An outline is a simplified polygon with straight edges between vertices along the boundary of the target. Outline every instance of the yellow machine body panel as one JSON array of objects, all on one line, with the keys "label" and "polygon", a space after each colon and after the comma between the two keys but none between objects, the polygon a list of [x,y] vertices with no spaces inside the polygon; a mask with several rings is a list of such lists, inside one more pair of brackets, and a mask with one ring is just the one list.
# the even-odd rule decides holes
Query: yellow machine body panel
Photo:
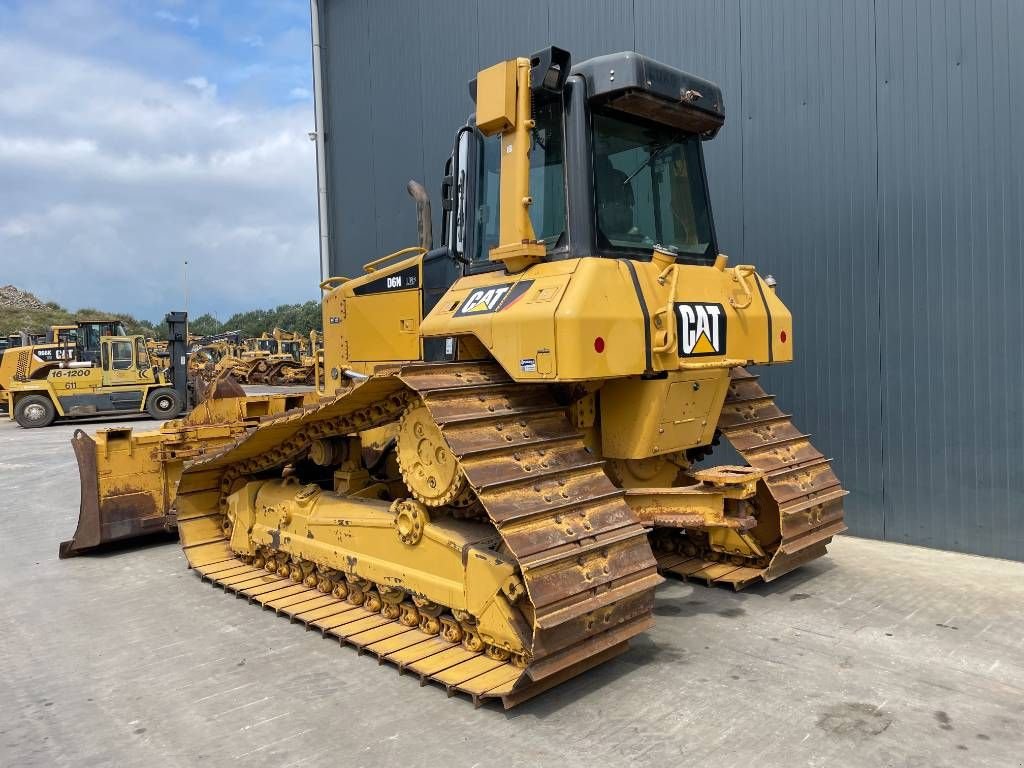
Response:
[{"label": "yellow machine body panel", "polygon": [[378,366],[421,359],[421,336],[422,296],[421,257],[417,255],[390,263],[379,268],[368,267],[371,271],[327,291],[322,300],[324,366],[326,370],[328,389],[337,386],[343,371],[347,369],[367,376]]},{"label": "yellow machine body panel", "polygon": [[347,316],[345,327],[349,358],[353,361],[370,362],[418,359],[420,354],[419,322],[420,318],[420,293],[415,290],[350,297],[347,302]]},{"label": "yellow machine body panel", "polygon": [[726,368],[741,364],[789,362],[792,358],[792,322],[790,312],[750,267],[722,268],[688,265],[591,258],[539,263],[512,277],[503,273],[488,273],[458,280],[421,325],[424,336],[474,335],[515,380],[585,381],[684,369]]},{"label": "yellow machine body panel", "polygon": [[458,279],[421,322],[422,292],[414,288],[362,293],[371,284],[414,277],[419,285],[419,256],[346,282],[323,297],[325,365],[328,371],[348,369],[367,375],[380,366],[422,359],[421,337],[473,337],[517,380],[586,381],[686,369],[728,368],[740,364],[779,363],[792,361],[792,317],[774,291],[749,266],[717,267],[593,258],[540,262],[512,276],[500,270]]}]

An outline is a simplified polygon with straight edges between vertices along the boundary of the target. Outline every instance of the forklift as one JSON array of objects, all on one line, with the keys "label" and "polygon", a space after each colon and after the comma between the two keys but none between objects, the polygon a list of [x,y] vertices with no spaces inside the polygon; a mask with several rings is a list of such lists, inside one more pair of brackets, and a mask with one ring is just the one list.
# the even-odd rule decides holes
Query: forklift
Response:
[{"label": "forklift", "polygon": [[[161,368],[150,354],[145,337],[124,335],[122,325],[116,323],[118,334],[103,333],[98,323],[79,329],[74,338],[73,354],[32,366],[29,373],[27,360],[17,360],[25,366],[16,366],[10,381],[3,384],[10,415],[23,428],[45,427],[57,420],[117,414],[145,413],[157,420],[176,418],[188,409],[191,401],[186,372],[186,315],[182,311],[167,314],[169,363],[167,368]],[[33,355],[32,348],[21,350],[21,355]]]},{"label": "forklift", "polygon": [[9,411],[9,390],[15,382],[34,378],[55,362],[71,362],[79,360],[99,361],[100,339],[104,336],[126,336],[125,328],[120,321],[87,319],[71,325],[53,325],[46,334],[34,334],[23,330],[8,337],[7,353],[0,355],[0,410]]}]

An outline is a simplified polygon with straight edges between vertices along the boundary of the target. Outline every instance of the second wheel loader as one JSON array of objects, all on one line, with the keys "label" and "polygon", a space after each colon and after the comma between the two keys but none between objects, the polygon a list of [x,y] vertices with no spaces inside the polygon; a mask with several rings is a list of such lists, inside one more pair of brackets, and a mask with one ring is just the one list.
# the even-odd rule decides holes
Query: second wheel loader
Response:
[{"label": "second wheel loader", "polygon": [[[369,263],[360,277],[324,281],[324,396],[306,395],[279,414],[270,402],[253,405],[268,414],[257,423],[172,421],[159,433],[76,435],[84,488],[79,531],[136,508],[140,517],[177,527],[188,564],[203,578],[446,688],[511,706],[624,651],[630,638],[650,627],[659,571],[735,586],[772,579],[822,554],[832,536],[843,531],[842,490],[827,461],[763,390],[748,366],[792,361],[793,319],[773,288],[751,265],[730,265],[717,248],[702,148],[725,121],[721,91],[713,84],[629,51],[571,65],[567,52],[552,48],[482,70],[471,84],[476,115],[458,131],[444,175],[441,245],[433,247],[428,200],[420,186],[410,185],[419,209],[420,244]],[[745,464],[710,466],[707,458],[722,438],[730,442]],[[91,547],[76,534],[62,555]]]}]

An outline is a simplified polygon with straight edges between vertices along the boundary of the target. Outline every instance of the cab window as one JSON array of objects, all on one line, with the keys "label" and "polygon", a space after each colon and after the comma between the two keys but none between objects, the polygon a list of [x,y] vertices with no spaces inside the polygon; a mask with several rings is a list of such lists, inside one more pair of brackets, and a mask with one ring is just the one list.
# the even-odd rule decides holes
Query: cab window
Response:
[{"label": "cab window", "polygon": [[651,253],[655,245],[668,249],[681,261],[708,263],[714,260],[716,253],[700,149],[700,139],[670,126],[596,111],[593,117],[594,145],[594,191],[599,240],[601,248]]},{"label": "cab window", "polygon": [[147,347],[143,339],[136,339],[136,350],[137,366],[140,371],[144,371],[151,367],[151,364]]},{"label": "cab window", "polygon": [[480,166],[474,222],[476,230],[476,251],[471,258],[475,262],[486,262],[491,249],[497,246],[499,242],[498,217],[500,162],[500,139],[496,136],[482,139],[482,159]]},{"label": "cab window", "polygon": [[132,343],[128,341],[112,341],[111,346],[112,370],[128,370],[132,368],[134,363],[132,351]]},{"label": "cab window", "polygon": [[[533,201],[530,207],[530,217],[535,236],[549,248],[555,247],[566,230],[566,207],[564,173],[564,150],[561,101],[555,98],[535,105],[534,114],[536,125],[533,131],[530,153],[530,190]],[[474,262],[487,262],[490,250],[499,245],[500,159],[500,136],[483,138],[477,190],[476,210],[472,218],[476,231]]]}]

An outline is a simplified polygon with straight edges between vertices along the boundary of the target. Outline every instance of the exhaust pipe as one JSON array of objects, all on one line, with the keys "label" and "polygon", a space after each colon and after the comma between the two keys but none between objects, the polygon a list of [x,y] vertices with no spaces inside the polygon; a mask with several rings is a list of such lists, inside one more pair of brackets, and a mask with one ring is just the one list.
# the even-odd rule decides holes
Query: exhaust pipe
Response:
[{"label": "exhaust pipe", "polygon": [[418,244],[428,251],[433,249],[431,203],[427,192],[423,185],[414,180],[410,180],[407,185],[407,191],[416,202],[417,222],[417,234]]}]

